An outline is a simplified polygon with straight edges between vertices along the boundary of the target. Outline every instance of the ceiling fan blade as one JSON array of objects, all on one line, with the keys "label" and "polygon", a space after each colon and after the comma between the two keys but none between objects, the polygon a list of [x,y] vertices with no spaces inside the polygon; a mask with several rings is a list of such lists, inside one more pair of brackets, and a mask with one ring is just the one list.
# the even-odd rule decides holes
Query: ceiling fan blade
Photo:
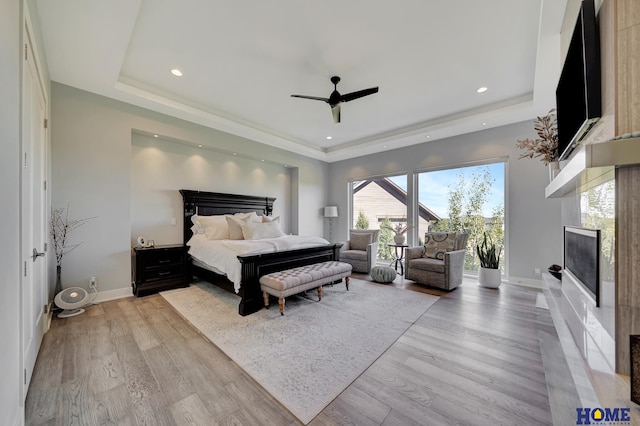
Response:
[{"label": "ceiling fan blade", "polygon": [[331,108],[332,110],[333,118],[335,123],[340,123],[341,110],[341,106],[339,103]]},{"label": "ceiling fan blade", "polygon": [[341,96],[341,101],[346,102],[360,98],[366,96],[377,93],[379,90],[378,86],[373,88],[371,88],[358,91],[345,94]]},{"label": "ceiling fan blade", "polygon": [[317,100],[329,103],[329,98],[311,96],[301,95],[291,95],[291,97],[294,97],[306,99]]}]

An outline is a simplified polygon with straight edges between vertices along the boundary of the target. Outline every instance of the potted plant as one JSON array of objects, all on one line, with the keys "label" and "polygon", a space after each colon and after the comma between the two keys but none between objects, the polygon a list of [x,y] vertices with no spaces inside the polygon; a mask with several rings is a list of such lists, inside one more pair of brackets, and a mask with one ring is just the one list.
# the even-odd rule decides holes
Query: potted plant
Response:
[{"label": "potted plant", "polygon": [[501,272],[499,269],[499,263],[502,247],[498,249],[485,232],[482,243],[478,244],[476,247],[477,254],[481,265],[479,269],[478,278],[479,282],[482,287],[496,288],[499,287],[501,280]]},{"label": "potted plant", "polygon": [[394,242],[397,244],[404,244],[406,240],[406,235],[405,235],[409,228],[409,225],[403,222],[399,222],[392,226],[387,223],[383,223],[381,226],[382,229],[386,229],[391,230],[394,234]]},{"label": "potted plant", "polygon": [[534,128],[538,136],[538,139],[526,139],[517,141],[516,146],[526,151],[518,157],[519,159],[526,158],[539,158],[545,166],[549,165],[550,180],[552,180],[559,171],[559,162],[557,120],[555,113],[555,109],[551,109],[547,115],[536,118]]}]

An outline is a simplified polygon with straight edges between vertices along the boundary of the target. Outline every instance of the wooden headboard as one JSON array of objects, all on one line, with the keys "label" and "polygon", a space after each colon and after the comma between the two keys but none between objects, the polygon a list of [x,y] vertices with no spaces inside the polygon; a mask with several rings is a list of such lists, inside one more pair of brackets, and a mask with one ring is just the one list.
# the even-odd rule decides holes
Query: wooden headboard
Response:
[{"label": "wooden headboard", "polygon": [[231,214],[255,211],[259,215],[271,215],[273,208],[273,204],[276,198],[270,197],[250,196],[244,195],[221,193],[187,190],[183,189],[179,191],[183,198],[184,225],[183,237],[183,241],[185,245],[192,236],[191,228],[193,224],[190,218],[195,214],[205,216],[214,215]]}]

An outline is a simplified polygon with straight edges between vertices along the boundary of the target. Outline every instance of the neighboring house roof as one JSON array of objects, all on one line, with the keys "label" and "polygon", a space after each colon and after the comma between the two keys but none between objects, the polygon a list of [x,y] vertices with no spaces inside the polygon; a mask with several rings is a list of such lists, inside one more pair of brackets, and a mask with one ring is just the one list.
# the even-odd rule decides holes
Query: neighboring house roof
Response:
[{"label": "neighboring house roof", "polygon": [[[406,206],[407,196],[407,192],[387,178],[377,178],[375,179],[370,179],[363,181],[352,190],[354,194],[367,186],[371,183],[375,183],[395,198]],[[427,221],[439,221],[441,218],[421,203],[418,203],[420,217]]]}]

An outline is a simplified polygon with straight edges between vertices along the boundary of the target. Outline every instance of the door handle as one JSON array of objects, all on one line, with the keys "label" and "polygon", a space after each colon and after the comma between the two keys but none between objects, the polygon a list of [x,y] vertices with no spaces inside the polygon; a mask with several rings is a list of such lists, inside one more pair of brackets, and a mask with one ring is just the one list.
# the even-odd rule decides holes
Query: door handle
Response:
[{"label": "door handle", "polygon": [[32,261],[35,262],[38,257],[41,257],[45,255],[45,253],[43,252],[38,252],[36,248],[35,249],[34,247],[32,256]]}]

